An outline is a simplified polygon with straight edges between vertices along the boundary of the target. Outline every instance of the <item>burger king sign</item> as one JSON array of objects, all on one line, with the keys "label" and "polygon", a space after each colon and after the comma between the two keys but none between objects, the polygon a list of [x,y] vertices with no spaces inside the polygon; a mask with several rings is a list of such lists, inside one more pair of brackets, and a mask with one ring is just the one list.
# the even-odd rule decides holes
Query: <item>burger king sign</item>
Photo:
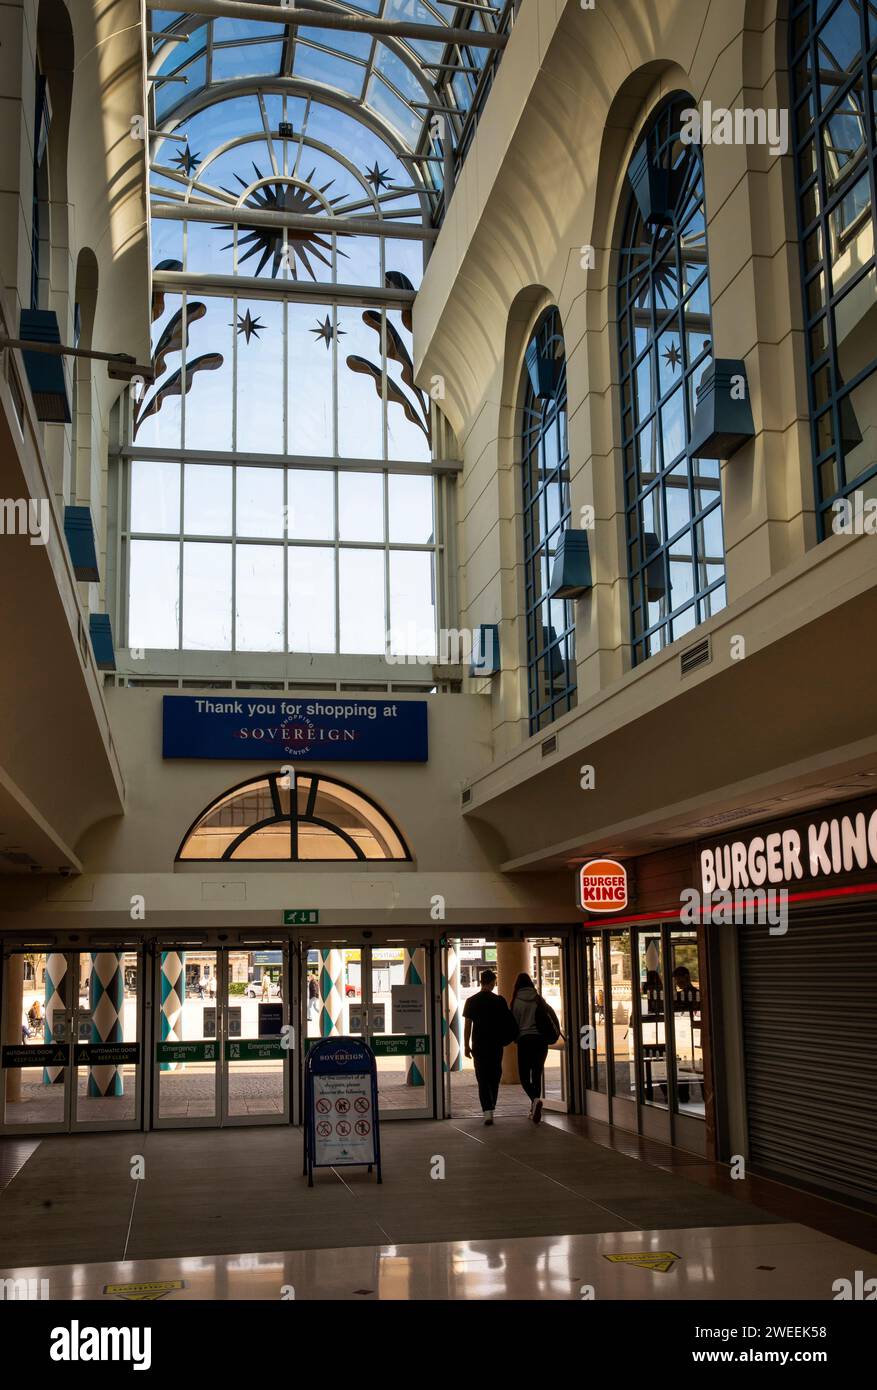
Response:
[{"label": "burger king sign", "polygon": [[613,913],[623,910],[628,904],[628,893],[627,872],[623,865],[612,859],[598,859],[587,863],[579,869],[579,906],[591,913]]}]

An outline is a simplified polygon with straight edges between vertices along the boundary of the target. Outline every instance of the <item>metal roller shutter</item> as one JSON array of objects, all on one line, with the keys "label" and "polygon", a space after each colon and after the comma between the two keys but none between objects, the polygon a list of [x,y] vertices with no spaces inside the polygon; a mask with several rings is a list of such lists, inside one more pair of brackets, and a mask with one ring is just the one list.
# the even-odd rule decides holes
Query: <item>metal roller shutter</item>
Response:
[{"label": "metal roller shutter", "polygon": [[877,904],[804,912],[792,905],[787,935],[771,937],[766,926],[739,927],[743,1025],[751,1167],[755,1170],[799,1182],[856,1205],[877,1207],[877,913]]}]

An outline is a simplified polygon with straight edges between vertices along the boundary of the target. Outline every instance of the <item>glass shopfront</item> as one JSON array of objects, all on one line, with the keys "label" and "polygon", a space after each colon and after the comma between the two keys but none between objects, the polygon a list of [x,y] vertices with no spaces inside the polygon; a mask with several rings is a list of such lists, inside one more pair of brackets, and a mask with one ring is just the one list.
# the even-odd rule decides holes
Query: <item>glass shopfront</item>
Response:
[{"label": "glass shopfront", "polygon": [[660,924],[613,928],[586,933],[582,956],[583,990],[586,1024],[582,1037],[586,1113],[628,1129],[699,1152],[706,1152],[705,1120],[706,1106],[699,933]]}]

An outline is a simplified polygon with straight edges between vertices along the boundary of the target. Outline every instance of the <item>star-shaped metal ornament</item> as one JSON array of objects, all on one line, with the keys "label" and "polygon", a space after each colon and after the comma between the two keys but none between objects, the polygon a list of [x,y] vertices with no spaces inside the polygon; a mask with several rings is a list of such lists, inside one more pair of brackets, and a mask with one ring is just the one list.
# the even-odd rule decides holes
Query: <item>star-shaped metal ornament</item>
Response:
[{"label": "star-shaped metal ornament", "polygon": [[665,350],[664,357],[668,364],[674,372],[681,362],[681,354],[678,347],[674,342]]},{"label": "star-shaped metal ornament", "polygon": [[236,327],[237,333],[244,335],[246,343],[249,344],[251,338],[255,336],[258,340],[261,331],[265,326],[258,317],[253,317],[248,308],[245,315],[238,315],[238,321]]},{"label": "star-shaped metal ornament", "polygon": [[327,352],[330,348],[332,341],[345,335],[345,331],[340,328],[335,328],[332,323],[328,313],[323,323],[318,322],[316,327],[310,330],[315,336],[315,340],[321,340],[325,343]]},{"label": "star-shaped metal ornament", "polygon": [[372,186],[376,193],[390,186],[388,175],[389,171],[381,168],[376,160],[374,167],[370,170],[366,171],[366,179]]},{"label": "star-shaped metal ornament", "polygon": [[176,156],[171,162],[177,165],[180,171],[190,177],[197,168],[201,161],[200,154],[192,154],[188,142],[183,149],[178,151]]}]

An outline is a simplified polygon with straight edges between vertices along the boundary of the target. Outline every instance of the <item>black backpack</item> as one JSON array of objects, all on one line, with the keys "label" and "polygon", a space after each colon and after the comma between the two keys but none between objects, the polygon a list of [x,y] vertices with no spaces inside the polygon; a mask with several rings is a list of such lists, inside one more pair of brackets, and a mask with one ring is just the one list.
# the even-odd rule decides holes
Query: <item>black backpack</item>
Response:
[{"label": "black backpack", "polygon": [[501,1017],[501,1031],[500,1036],[503,1047],[507,1046],[516,1041],[519,1032],[519,1028],[516,1020],[510,1008],[506,1005]]},{"label": "black backpack", "polygon": [[535,1015],[535,1025],[540,1036],[549,1046],[557,1042],[563,1034],[557,1016],[549,1004],[540,996],[537,1005]]}]

